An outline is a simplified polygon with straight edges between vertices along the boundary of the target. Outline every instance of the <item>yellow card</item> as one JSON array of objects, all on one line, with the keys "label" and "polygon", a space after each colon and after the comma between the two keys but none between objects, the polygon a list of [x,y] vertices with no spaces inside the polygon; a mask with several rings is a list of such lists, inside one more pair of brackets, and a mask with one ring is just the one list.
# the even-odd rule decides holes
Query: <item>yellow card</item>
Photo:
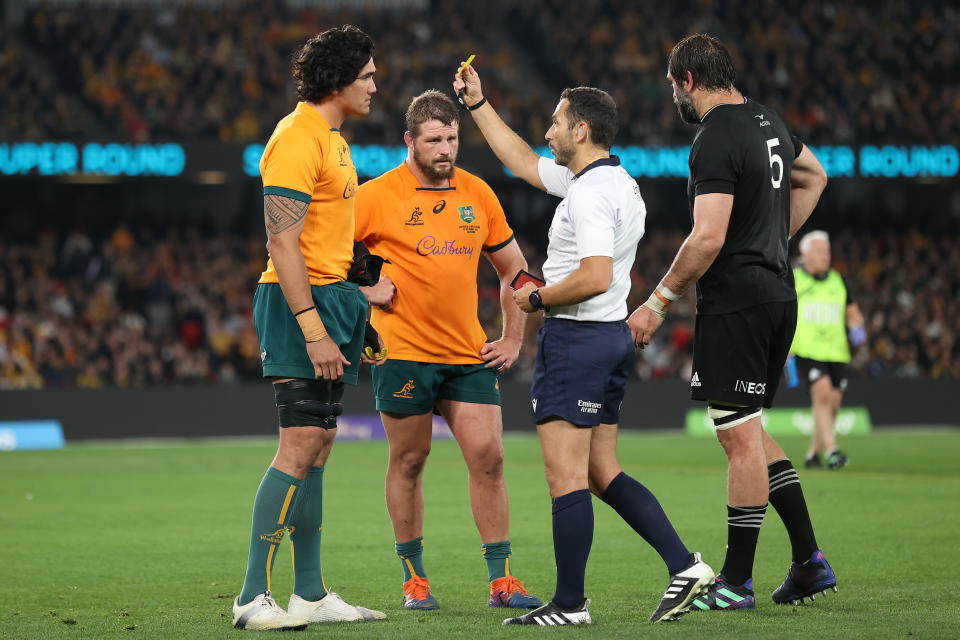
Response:
[{"label": "yellow card", "polygon": [[468,59],[464,62],[458,70],[457,76],[461,76],[464,69],[472,63],[476,56],[475,54],[471,54]]}]

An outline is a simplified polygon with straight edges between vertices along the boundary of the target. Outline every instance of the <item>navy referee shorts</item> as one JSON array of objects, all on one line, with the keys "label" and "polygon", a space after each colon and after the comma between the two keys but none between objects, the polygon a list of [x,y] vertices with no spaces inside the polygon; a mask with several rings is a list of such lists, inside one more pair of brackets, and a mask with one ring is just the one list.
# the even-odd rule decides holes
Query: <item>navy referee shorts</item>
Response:
[{"label": "navy referee shorts", "polygon": [[548,318],[538,334],[538,346],[531,389],[531,403],[534,421],[538,424],[558,417],[580,427],[591,427],[601,424],[618,424],[626,384],[635,360],[635,347],[626,321],[603,322]]}]

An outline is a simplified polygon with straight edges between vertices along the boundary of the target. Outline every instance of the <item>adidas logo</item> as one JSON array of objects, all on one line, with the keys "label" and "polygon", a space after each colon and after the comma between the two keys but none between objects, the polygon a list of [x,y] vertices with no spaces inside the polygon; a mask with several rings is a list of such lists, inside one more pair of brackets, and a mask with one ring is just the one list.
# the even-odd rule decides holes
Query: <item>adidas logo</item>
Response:
[{"label": "adidas logo", "polygon": [[538,616],[534,617],[534,621],[541,626],[553,626],[576,625],[581,624],[585,621],[582,614],[561,614],[557,613],[543,616]]},{"label": "adidas logo", "polygon": [[697,372],[694,372],[692,377],[691,380],[691,387],[701,387],[701,383],[699,379],[698,374]]},{"label": "adidas logo", "polygon": [[683,591],[692,580],[680,578],[674,578],[664,593],[664,598],[671,598],[676,596],[683,592]]},{"label": "adidas logo", "polygon": [[505,619],[502,625],[510,625],[514,624],[548,626],[563,626],[587,624],[592,624],[592,619],[588,611],[589,599],[585,599],[584,603],[577,609],[573,611],[564,611],[552,602],[522,616],[514,618]]}]

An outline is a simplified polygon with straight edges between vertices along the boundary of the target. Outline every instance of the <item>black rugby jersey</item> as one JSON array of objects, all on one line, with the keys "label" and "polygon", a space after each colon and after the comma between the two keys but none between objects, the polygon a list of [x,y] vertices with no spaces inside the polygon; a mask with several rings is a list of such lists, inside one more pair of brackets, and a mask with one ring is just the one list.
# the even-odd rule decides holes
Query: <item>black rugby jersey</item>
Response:
[{"label": "black rugby jersey", "polygon": [[689,162],[688,199],[692,219],[695,196],[712,193],[725,193],[734,195],[733,207],[725,241],[717,257],[697,283],[697,312],[701,314],[728,313],[762,303],[796,300],[792,269],[788,257],[788,241],[790,210],[790,175],[792,164],[803,148],[802,142],[794,136],[776,113],[760,104],[748,99],[743,104],[718,104],[705,114],[690,151]]}]

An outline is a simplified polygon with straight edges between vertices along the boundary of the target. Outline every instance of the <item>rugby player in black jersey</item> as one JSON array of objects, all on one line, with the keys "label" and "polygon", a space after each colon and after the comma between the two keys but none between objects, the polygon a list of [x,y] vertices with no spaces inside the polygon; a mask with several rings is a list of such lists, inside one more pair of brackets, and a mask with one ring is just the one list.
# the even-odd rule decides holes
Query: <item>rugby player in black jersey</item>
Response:
[{"label": "rugby player in black jersey", "polygon": [[734,86],[735,73],[729,52],[720,40],[700,33],[681,40],[671,52],[667,75],[681,119],[699,127],[690,151],[688,194],[693,227],[670,268],[648,300],[628,320],[637,347],[646,346],[661,323],[670,304],[697,282],[697,307],[691,387],[693,399],[705,401],[728,459],[728,546],[724,565],[711,590],[694,601],[691,611],[755,609],[752,574],[758,534],[769,500],[784,522],[791,540],[793,560],[785,581],[771,596],[776,603],[796,602],[836,586],[836,578],[816,542],[798,476],[784,452],[761,427],[762,410],[771,406],[796,326],[797,306],[792,270],[788,258],[788,240],[810,216],[826,184],[827,176],[815,157],[772,110],[743,96]]}]

